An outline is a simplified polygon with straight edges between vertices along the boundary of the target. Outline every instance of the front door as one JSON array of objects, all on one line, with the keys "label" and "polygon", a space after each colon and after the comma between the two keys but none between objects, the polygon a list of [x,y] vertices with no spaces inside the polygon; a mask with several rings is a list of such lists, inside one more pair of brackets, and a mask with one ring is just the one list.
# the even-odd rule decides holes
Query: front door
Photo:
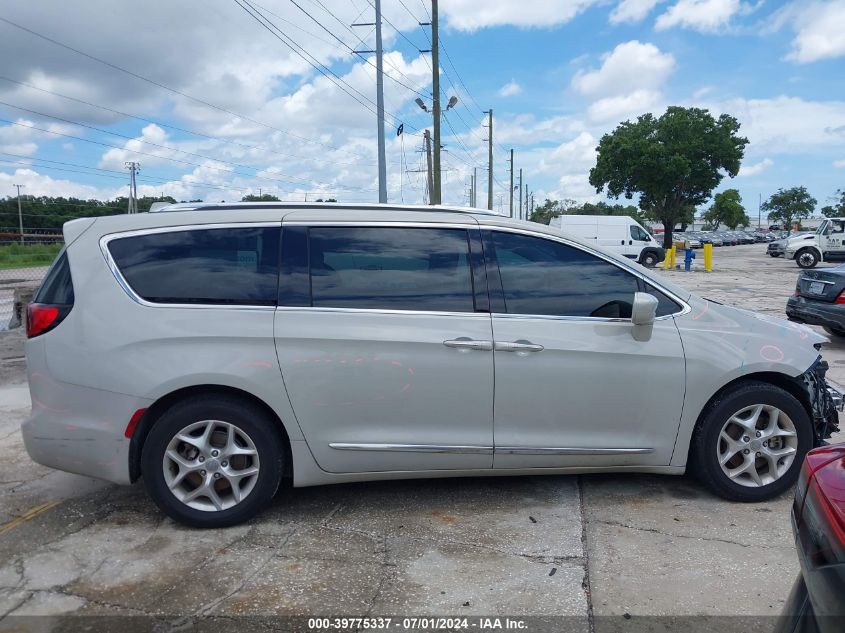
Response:
[{"label": "front door", "polygon": [[[633,466],[669,464],[682,410],[685,385],[685,361],[679,333],[670,314],[682,310],[681,306],[616,264],[553,238],[502,231],[486,232],[485,249],[496,261],[489,268],[495,349],[496,390],[494,431],[496,468]],[[651,292],[659,298],[658,319],[648,340],[634,340],[630,318],[634,293],[640,290]]]},{"label": "front door", "polygon": [[[280,303],[275,320],[275,340],[285,386],[306,442],[320,467],[331,472],[404,471],[467,469],[488,469],[492,467],[493,374],[492,331],[486,292],[475,297],[473,274],[483,273],[479,232],[468,227],[290,225],[286,220],[283,231]],[[487,284],[476,280],[479,290]],[[471,265],[477,255],[480,264]]]}]

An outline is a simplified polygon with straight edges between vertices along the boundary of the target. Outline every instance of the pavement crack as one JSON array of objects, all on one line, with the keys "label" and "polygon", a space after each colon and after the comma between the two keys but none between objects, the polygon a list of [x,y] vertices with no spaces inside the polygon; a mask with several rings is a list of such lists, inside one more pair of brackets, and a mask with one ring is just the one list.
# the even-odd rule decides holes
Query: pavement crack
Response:
[{"label": "pavement crack", "polygon": [[34,596],[34,592],[30,591],[20,600],[16,604],[12,606],[1,614],[0,615],[0,622],[15,611],[23,606]]},{"label": "pavement crack", "polygon": [[734,545],[745,548],[774,549],[781,549],[772,547],[765,545],[754,545],[721,538],[687,535],[679,534],[665,531],[655,528],[651,528],[636,526],[617,521],[601,520],[597,520],[594,522],[608,525],[638,531],[654,533],[675,538],[687,539],[722,543]]},{"label": "pavement crack", "polygon": [[584,487],[583,476],[578,476],[576,483],[579,499],[579,509],[581,521],[581,539],[584,575],[582,585],[587,605],[587,615],[588,629],[590,633],[595,633],[596,629],[591,586],[588,542],[587,517],[585,506]]}]

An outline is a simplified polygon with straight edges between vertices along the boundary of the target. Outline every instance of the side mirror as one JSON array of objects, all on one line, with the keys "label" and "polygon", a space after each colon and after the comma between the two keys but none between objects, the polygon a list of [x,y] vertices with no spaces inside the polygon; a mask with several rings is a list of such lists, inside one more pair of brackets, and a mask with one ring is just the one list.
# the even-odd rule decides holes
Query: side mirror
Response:
[{"label": "side mirror", "polygon": [[632,335],[635,340],[642,341],[648,341],[651,337],[652,331],[656,316],[656,312],[658,305],[658,299],[649,293],[635,292],[631,319],[633,324]]}]

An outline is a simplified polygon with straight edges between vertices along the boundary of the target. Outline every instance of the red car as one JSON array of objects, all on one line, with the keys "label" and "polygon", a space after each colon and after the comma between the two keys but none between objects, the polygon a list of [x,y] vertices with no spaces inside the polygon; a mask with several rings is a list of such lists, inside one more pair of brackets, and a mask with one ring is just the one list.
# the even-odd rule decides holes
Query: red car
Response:
[{"label": "red car", "polygon": [[778,633],[840,633],[845,630],[845,444],[817,448],[808,453],[797,486],[792,513],[793,528],[801,566],[801,572],[792,590],[778,628]]}]

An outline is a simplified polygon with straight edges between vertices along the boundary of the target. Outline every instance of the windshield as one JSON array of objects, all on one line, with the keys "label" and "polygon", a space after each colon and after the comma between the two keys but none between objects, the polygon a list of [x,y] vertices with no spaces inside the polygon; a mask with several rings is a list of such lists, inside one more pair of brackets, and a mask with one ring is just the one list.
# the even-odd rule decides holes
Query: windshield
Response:
[{"label": "windshield", "polygon": [[816,231],[817,236],[818,235],[824,235],[825,232],[828,224],[828,220],[825,220],[818,228]]}]

